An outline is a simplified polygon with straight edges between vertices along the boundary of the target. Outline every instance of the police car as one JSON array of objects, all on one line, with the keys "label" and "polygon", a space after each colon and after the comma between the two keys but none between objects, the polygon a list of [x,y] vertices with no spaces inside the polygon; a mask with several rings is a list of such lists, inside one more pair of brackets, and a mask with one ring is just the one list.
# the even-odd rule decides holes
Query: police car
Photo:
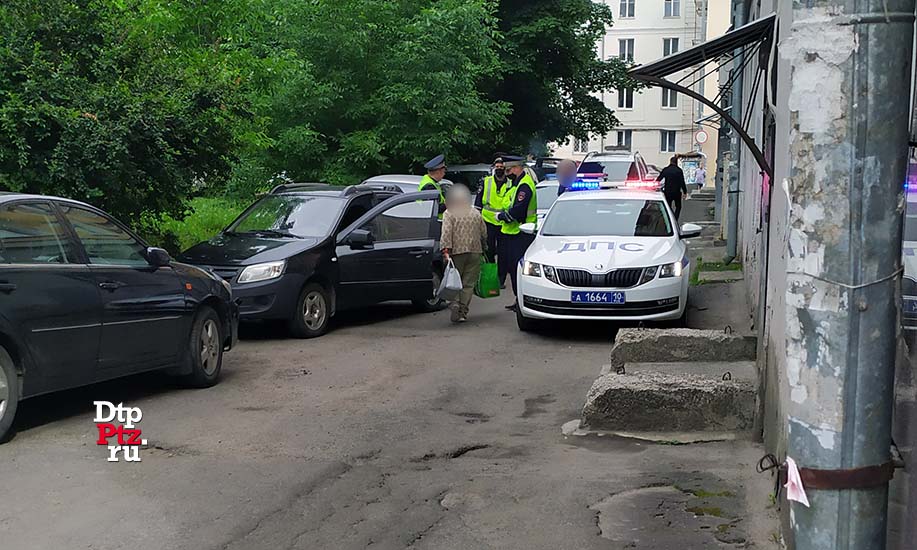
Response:
[{"label": "police car", "polygon": [[690,265],[684,239],[700,236],[701,227],[692,223],[678,227],[674,216],[661,193],[641,190],[609,188],[607,182],[580,182],[570,191],[558,198],[536,232],[535,224],[523,224],[521,231],[537,235],[524,257],[518,273],[517,320],[520,331],[532,330],[543,320],[589,319],[615,321],[685,321]]}]

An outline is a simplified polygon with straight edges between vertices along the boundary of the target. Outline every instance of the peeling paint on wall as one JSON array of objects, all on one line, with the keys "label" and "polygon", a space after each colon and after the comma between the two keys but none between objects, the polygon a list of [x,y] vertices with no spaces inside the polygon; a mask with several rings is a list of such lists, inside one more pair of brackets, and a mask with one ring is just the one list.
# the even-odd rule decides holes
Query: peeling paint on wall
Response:
[{"label": "peeling paint on wall", "polygon": [[[843,93],[844,65],[857,49],[855,30],[853,26],[840,26],[835,24],[833,18],[844,13],[832,12],[823,7],[794,10],[794,19],[788,36],[780,42],[779,49],[782,57],[790,62],[793,72],[789,97],[789,108],[798,113],[798,131],[815,133],[824,131],[838,123],[843,125],[848,102]],[[806,69],[796,71],[802,63]]]}]

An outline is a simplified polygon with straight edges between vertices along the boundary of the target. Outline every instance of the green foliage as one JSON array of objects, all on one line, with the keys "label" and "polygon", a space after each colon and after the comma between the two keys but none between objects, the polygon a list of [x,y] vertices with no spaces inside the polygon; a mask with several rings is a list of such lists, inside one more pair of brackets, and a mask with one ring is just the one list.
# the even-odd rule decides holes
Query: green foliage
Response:
[{"label": "green foliage", "polygon": [[492,82],[491,98],[512,104],[513,111],[503,137],[501,149],[539,154],[544,152],[544,143],[563,140],[570,136],[585,138],[590,134],[605,134],[618,124],[613,112],[604,106],[600,93],[626,86],[637,88],[638,84],[626,75],[626,65],[616,57],[605,60],[597,59],[596,48],[613,22],[612,10],[607,4],[589,0],[501,0],[498,9],[503,79]]},{"label": "green foliage", "polygon": [[169,55],[167,43],[135,32],[135,13],[118,2],[48,0],[43,2],[8,0],[0,6],[0,170],[0,188],[85,199],[126,220],[136,222],[144,210],[178,214],[197,180],[217,184],[229,174],[229,157],[233,137],[225,121],[232,113],[231,93],[220,82],[206,77],[193,78],[180,69],[180,60]]},{"label": "green foliage", "polygon": [[228,226],[244,209],[248,205],[235,200],[201,197],[192,200],[182,215],[182,220],[178,220],[168,215],[144,215],[138,224],[140,233],[153,245],[165,248],[171,253],[176,254],[212,237]]},{"label": "green foliage", "polygon": [[[621,63],[595,60],[595,44],[612,20],[608,6],[587,0],[214,0],[190,2],[163,0],[7,0],[0,4],[0,189],[60,195],[90,201],[174,247],[185,246],[213,227],[201,217],[224,197],[245,202],[279,182],[291,180],[351,184],[381,172],[416,172],[423,160],[445,152],[451,161],[487,159],[494,150],[535,151],[548,141],[610,130],[616,119],[594,94],[626,82]],[[187,230],[176,227],[192,211]]]}]

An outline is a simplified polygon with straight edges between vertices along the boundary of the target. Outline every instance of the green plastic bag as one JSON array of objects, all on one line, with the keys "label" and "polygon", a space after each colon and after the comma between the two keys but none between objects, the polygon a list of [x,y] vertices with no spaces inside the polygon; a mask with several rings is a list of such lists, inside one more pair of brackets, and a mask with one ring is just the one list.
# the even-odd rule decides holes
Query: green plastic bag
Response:
[{"label": "green plastic bag", "polygon": [[500,283],[498,279],[498,269],[497,264],[488,262],[482,259],[479,279],[475,287],[475,295],[484,299],[492,298],[500,296]]}]

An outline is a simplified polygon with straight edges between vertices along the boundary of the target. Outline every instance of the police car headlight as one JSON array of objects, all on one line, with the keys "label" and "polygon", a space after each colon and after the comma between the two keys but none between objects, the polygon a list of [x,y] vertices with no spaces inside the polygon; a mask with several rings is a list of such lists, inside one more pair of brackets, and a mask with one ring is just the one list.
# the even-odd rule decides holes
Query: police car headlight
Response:
[{"label": "police car headlight", "polygon": [[542,277],[542,266],[536,262],[525,261],[523,268],[523,274],[527,276],[538,277]]},{"label": "police car headlight", "polygon": [[239,276],[238,281],[239,284],[258,282],[279,278],[283,273],[287,261],[283,260],[281,261],[258,264],[246,267]]},{"label": "police car headlight", "polygon": [[682,276],[683,266],[682,262],[680,261],[669,264],[666,264],[660,267],[660,278],[669,278],[678,277]]},{"label": "police car headlight", "polygon": [[555,270],[552,266],[544,265],[543,264],[542,268],[545,278],[553,282],[557,283],[557,279],[556,275]]},{"label": "police car headlight", "polygon": [[644,269],[641,279],[639,283],[641,285],[649,282],[655,279],[657,273],[660,268],[656,266],[648,267]]}]

